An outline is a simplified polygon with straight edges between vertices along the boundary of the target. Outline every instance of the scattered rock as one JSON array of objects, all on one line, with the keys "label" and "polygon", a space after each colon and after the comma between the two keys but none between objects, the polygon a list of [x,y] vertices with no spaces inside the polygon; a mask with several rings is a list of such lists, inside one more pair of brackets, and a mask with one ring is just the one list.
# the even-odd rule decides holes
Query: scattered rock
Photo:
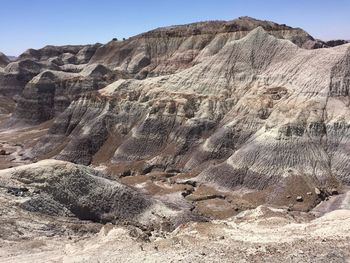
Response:
[{"label": "scattered rock", "polygon": [[26,195],[27,195],[27,194],[29,190],[29,189],[24,187],[18,188],[14,187],[10,187],[9,189],[8,187],[7,193],[14,195],[18,197],[22,197]]},{"label": "scattered rock", "polygon": [[301,196],[297,196],[296,199],[297,202],[303,202],[303,197]]},{"label": "scattered rock", "polygon": [[317,196],[321,195],[321,193],[320,189],[316,188],[315,187],[314,191]]},{"label": "scattered rock", "polygon": [[180,194],[184,197],[186,197],[192,194],[194,190],[195,189],[187,189]]},{"label": "scattered rock", "polygon": [[197,182],[192,180],[187,180],[185,181],[178,181],[175,183],[179,184],[190,185],[193,187],[197,187]]},{"label": "scattered rock", "polygon": [[332,188],[331,191],[331,195],[338,195],[339,193],[337,189],[336,188]]}]

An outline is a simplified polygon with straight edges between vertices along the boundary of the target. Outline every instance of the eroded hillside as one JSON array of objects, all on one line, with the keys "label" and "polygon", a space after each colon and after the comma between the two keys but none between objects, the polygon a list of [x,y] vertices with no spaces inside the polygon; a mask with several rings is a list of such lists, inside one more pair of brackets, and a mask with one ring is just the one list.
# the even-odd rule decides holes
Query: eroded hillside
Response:
[{"label": "eroded hillside", "polygon": [[[280,220],[308,225],[316,217],[332,211],[349,209],[350,162],[348,153],[350,134],[349,127],[350,44],[343,42],[323,42],[315,39],[301,29],[246,17],[230,21],[211,21],[156,29],[125,40],[114,40],[106,44],[78,46],[47,46],[39,50],[29,49],[13,62],[0,56],[1,166],[0,177],[2,190],[0,197],[4,205],[3,214],[14,220],[13,214],[22,213],[24,223],[35,217],[37,228],[47,227],[55,217],[63,221],[50,234],[62,236],[78,232],[69,228],[77,222],[87,236],[95,234],[101,223],[123,224],[131,228],[137,239],[149,242],[159,237],[169,241],[166,236],[177,227],[173,238],[190,241],[182,237],[198,226],[208,224],[208,229],[216,228],[210,220],[249,220],[250,214],[256,221],[260,214],[264,219],[276,216]],[[5,223],[3,240],[21,239],[18,234],[10,235],[10,231],[26,231]],[[93,221],[93,230],[85,229],[85,220]],[[211,238],[197,229],[204,240]],[[289,260],[289,247],[283,255]],[[42,231],[34,231],[33,235],[42,236]],[[347,246],[344,238],[340,251]],[[184,234],[180,227],[187,223]],[[317,243],[316,233],[311,241]],[[68,253],[77,254],[75,248]],[[84,241],[80,246],[89,247]],[[343,258],[349,256],[339,252]]]}]

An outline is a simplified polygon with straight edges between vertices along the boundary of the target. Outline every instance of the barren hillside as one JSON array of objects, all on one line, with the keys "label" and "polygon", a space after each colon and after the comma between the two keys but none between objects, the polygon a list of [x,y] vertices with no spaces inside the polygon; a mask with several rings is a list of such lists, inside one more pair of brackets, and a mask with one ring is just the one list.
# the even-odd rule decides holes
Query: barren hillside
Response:
[{"label": "barren hillside", "polygon": [[[259,261],[258,257],[267,257],[264,261],[309,262],[344,262],[349,259],[349,238],[346,233],[350,204],[350,158],[348,153],[350,142],[349,96],[350,80],[350,44],[345,41],[323,42],[315,39],[302,29],[246,17],[229,21],[212,21],[160,28],[123,40],[114,40],[105,44],[66,46],[47,46],[39,50],[29,49],[13,62],[0,55],[0,169],[0,201],[2,205],[0,258],[2,262],[33,261],[114,262],[118,260],[164,262],[164,258],[200,263],[203,258],[214,262],[232,262],[232,257],[241,262]],[[31,252],[31,257],[17,250],[21,247]],[[170,246],[178,246],[178,250],[170,250]],[[99,254],[102,247],[109,248]]]}]

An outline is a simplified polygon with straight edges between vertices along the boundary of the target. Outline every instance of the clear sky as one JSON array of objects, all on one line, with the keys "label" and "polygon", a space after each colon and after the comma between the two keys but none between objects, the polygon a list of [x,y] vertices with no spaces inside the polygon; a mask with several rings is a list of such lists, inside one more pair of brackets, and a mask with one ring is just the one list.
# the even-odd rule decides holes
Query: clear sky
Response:
[{"label": "clear sky", "polygon": [[39,48],[49,44],[59,45],[68,44],[106,43],[114,37],[121,38],[131,36],[158,27],[207,20],[229,20],[241,16],[250,16],[261,19],[274,21],[296,27],[301,27],[317,38],[325,40],[334,39],[350,39],[350,0],[122,0],[8,0],[0,0],[0,51],[8,55],[18,55],[28,48]]}]

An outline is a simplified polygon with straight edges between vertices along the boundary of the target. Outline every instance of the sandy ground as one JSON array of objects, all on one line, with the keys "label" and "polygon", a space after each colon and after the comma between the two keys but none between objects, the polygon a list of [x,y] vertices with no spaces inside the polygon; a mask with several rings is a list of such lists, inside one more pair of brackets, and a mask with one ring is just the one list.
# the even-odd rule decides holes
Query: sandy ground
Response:
[{"label": "sandy ground", "polygon": [[100,225],[100,230],[97,234],[75,235],[62,235],[46,236],[42,235],[15,240],[1,240],[0,245],[0,262],[7,262],[328,262],[350,262],[350,210],[336,210],[314,220],[307,220],[303,217],[296,218],[287,214],[284,210],[268,208],[261,206],[255,209],[243,212],[228,220],[217,221],[202,223],[190,223],[178,227],[175,231],[164,236],[153,233],[150,242],[145,242],[136,237],[129,228],[110,225]]},{"label": "sandy ground", "polygon": [[11,123],[12,127],[6,127],[10,124],[9,114],[0,114],[0,151],[4,149],[5,154],[0,155],[0,169],[4,169],[21,165],[31,163],[31,160],[27,157],[28,150],[40,137],[47,133],[47,132],[53,121],[49,121],[35,126],[28,126],[18,123]]}]

